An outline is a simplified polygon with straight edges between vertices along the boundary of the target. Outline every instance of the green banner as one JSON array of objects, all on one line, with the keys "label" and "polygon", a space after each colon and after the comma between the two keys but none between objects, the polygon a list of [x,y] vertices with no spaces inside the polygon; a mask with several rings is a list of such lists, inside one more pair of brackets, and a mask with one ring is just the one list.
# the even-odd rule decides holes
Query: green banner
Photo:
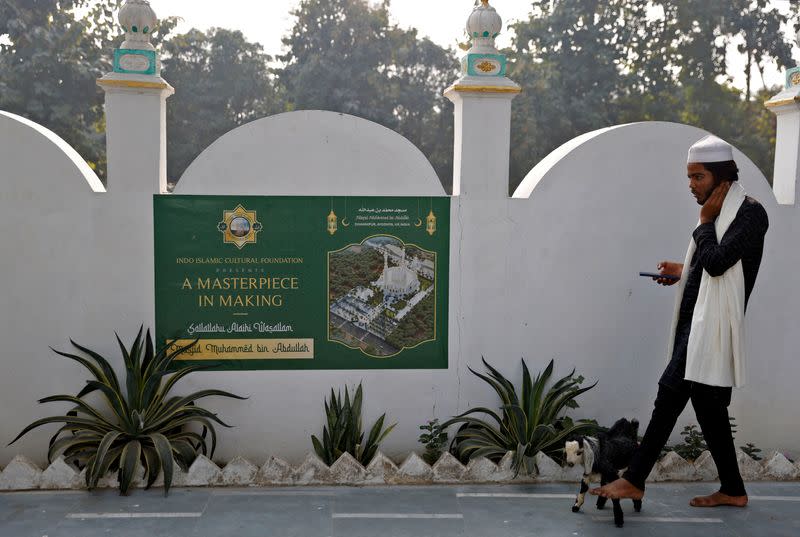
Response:
[{"label": "green banner", "polygon": [[376,369],[442,369],[448,366],[447,332],[450,199],[439,197],[292,197],[156,195],[154,201],[156,337],[161,345],[193,345],[182,357],[183,362],[206,364],[217,370]]}]

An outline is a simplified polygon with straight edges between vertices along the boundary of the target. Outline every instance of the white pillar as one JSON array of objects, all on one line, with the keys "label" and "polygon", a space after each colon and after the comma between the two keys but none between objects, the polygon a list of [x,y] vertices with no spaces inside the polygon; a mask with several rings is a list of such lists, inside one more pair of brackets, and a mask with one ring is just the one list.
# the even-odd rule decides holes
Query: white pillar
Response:
[{"label": "white pillar", "polygon": [[[153,195],[167,193],[166,154],[166,99],[175,92],[161,77],[157,52],[148,40],[158,21],[147,0],[127,0],[119,14],[119,21],[126,33],[126,39],[114,53],[114,70],[97,82],[106,93],[107,194],[97,200],[94,211],[91,240],[97,251],[96,257],[108,265],[108,276],[96,281],[97,297],[103,297],[86,315],[86,321],[100,333],[119,331],[123,339],[129,339],[142,322],[147,328],[154,328],[153,217]],[[136,290],[135,298],[120,304],[120,298],[131,289]],[[114,222],[114,226],[104,226],[103,222]]]},{"label": "white pillar", "polygon": [[[775,156],[773,182],[773,189],[778,203],[784,205],[794,205],[796,200],[796,187],[800,170],[800,67],[796,67],[787,71],[785,89],[765,103],[766,107],[777,116],[776,149]],[[797,39],[800,45],[800,32]]]},{"label": "white pillar", "polygon": [[506,58],[494,47],[494,40],[502,28],[502,19],[485,0],[472,11],[466,28],[473,45],[462,61],[462,76],[445,91],[445,96],[453,102],[455,107],[453,202],[451,208],[450,303],[449,331],[450,362],[460,379],[469,376],[468,365],[482,370],[481,356],[491,356],[496,351],[498,334],[483,334],[477,327],[504,323],[508,314],[506,260],[511,235],[507,216],[509,204],[515,202],[509,196],[510,125],[512,100],[522,89],[506,76]]},{"label": "white pillar", "polygon": [[455,104],[454,172],[453,196],[464,196],[474,199],[503,199],[509,196],[509,169],[511,102],[522,88],[506,77],[506,59],[494,46],[495,39],[502,29],[502,21],[495,9],[488,5],[488,0],[482,0],[482,4],[474,9],[467,23],[467,31],[473,45],[462,61],[462,77],[445,91],[445,96]]},{"label": "white pillar", "polygon": [[109,192],[147,192],[154,194],[167,193],[166,146],[166,99],[175,92],[160,76],[150,77],[112,73],[101,79],[98,83],[106,92],[105,106],[108,173],[107,185]]},{"label": "white pillar", "polygon": [[502,199],[509,197],[509,172],[511,101],[519,90],[511,92],[498,87],[487,87],[484,91],[473,87],[456,85],[447,90],[446,96],[455,104],[454,164],[453,195],[466,197],[472,199]]},{"label": "white pillar", "polygon": [[796,96],[790,97],[780,94],[765,104],[777,117],[776,145],[774,166],[773,189],[778,203],[785,205],[794,205],[796,198],[796,186],[800,169],[800,104]]},{"label": "white pillar", "polygon": [[160,76],[160,66],[158,56],[150,41],[150,36],[158,21],[147,0],[128,0],[119,13],[119,21],[126,34],[126,39],[114,54],[114,71],[97,81],[107,94],[105,104],[108,172],[108,190],[112,193],[167,193],[166,156],[166,99],[174,93],[174,89]]}]

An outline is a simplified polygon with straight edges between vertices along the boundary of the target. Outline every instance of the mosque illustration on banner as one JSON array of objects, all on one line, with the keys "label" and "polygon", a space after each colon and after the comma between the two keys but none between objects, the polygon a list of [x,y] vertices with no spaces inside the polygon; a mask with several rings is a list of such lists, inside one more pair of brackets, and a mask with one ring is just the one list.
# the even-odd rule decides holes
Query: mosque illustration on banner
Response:
[{"label": "mosque illustration on banner", "polygon": [[395,237],[384,235],[369,238],[360,244],[354,244],[329,254],[328,273],[329,297],[329,340],[341,343],[352,348],[358,348],[367,355],[378,357],[393,356],[405,349],[436,339],[435,313],[436,255],[415,245],[405,244]]}]

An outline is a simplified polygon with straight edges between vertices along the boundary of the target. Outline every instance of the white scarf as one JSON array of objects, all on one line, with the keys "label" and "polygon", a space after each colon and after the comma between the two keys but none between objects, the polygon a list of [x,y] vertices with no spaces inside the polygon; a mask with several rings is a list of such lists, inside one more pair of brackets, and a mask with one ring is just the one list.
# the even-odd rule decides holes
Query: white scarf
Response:
[{"label": "white scarf", "polygon": [[[720,277],[712,277],[703,269],[697,301],[694,308],[688,344],[685,379],[713,386],[740,387],[745,383],[745,341],[744,330],[745,288],[742,262],[740,260]],[[744,189],[738,182],[733,182],[715,222],[716,240],[720,241],[734,219],[746,196]],[[669,343],[668,360],[672,358],[681,303],[692,260],[697,247],[692,237],[688,250],[679,284]]]}]

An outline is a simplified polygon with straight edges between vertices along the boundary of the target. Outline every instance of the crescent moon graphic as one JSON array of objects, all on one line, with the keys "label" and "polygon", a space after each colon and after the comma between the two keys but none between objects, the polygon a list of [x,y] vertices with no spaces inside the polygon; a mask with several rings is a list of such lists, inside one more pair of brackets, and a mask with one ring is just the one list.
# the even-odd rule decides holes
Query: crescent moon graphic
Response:
[{"label": "crescent moon graphic", "polygon": [[342,219],[341,223],[343,227],[349,227],[350,224],[347,222],[347,218],[346,217]]},{"label": "crescent moon graphic", "polygon": [[415,227],[421,227],[422,225],[422,221],[419,217],[418,219],[418,221],[415,225]]}]

